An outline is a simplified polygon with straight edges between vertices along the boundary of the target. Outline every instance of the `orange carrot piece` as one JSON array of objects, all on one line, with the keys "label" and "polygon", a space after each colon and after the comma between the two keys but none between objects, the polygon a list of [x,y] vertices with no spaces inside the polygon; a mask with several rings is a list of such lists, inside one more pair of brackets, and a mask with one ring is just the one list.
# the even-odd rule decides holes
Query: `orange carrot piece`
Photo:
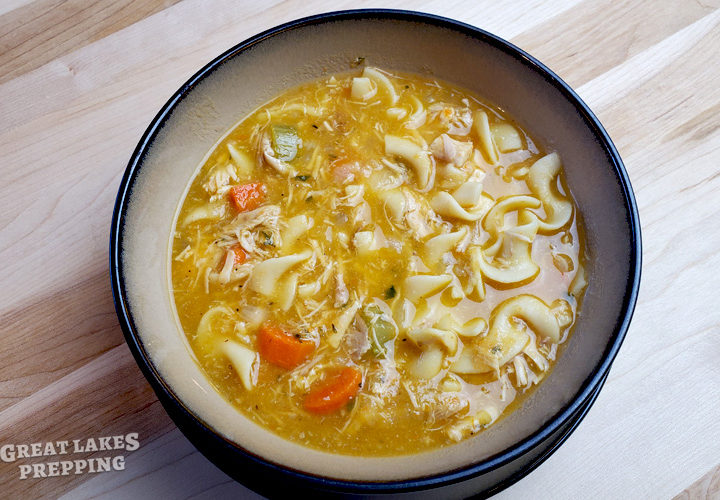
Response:
[{"label": "orange carrot piece", "polygon": [[259,350],[262,358],[273,364],[286,369],[292,369],[304,362],[312,353],[316,347],[312,341],[304,340],[284,331],[283,329],[275,325],[265,324],[259,329],[258,334]]},{"label": "orange carrot piece", "polygon": [[240,265],[247,261],[247,254],[244,250],[240,245],[235,245],[231,248],[233,251],[235,256],[234,259],[234,265]]},{"label": "orange carrot piece", "polygon": [[258,207],[265,199],[266,189],[263,183],[255,182],[253,183],[241,184],[233,186],[229,191],[229,197],[239,212],[243,212],[252,210]]},{"label": "orange carrot piece", "polygon": [[338,373],[317,387],[313,388],[304,400],[304,406],[307,411],[317,414],[326,414],[331,413],[340,409],[355,397],[362,385],[362,374],[357,368],[351,367],[345,367]]}]

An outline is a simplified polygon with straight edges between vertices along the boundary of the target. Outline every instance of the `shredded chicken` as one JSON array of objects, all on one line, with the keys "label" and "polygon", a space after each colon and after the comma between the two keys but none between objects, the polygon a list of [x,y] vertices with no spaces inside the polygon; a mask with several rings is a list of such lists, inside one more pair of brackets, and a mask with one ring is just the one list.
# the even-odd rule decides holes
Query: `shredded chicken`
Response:
[{"label": "shredded chicken", "polygon": [[384,401],[375,395],[361,392],[357,398],[355,407],[351,416],[343,430],[351,434],[355,434],[361,429],[378,425],[384,423],[392,422],[392,413],[384,408]]},{"label": "shredded chicken", "polygon": [[529,366],[523,355],[517,355],[512,361],[512,368],[515,374],[517,386],[528,387],[540,380],[538,378]]},{"label": "shredded chicken", "polygon": [[408,225],[413,232],[414,237],[419,240],[424,238],[434,231],[429,222],[429,212],[431,209],[422,206],[411,192],[405,191],[406,204],[405,219]]},{"label": "shredded chicken", "polygon": [[206,277],[208,285],[212,283],[228,284],[247,279],[249,277],[253,267],[253,265],[251,264],[246,263],[238,266],[232,266],[224,274],[225,268],[223,268],[220,272],[212,271],[212,268],[207,268],[207,272]]},{"label": "shredded chicken", "polygon": [[459,135],[463,136],[468,135],[471,129],[473,121],[471,110],[469,108],[465,108],[458,111],[457,110],[453,120],[450,123],[448,129],[448,133],[454,135]]},{"label": "shredded chicken", "polygon": [[175,257],[174,261],[182,261],[184,260],[191,255],[192,255],[193,251],[190,245],[188,245]]},{"label": "shredded chicken", "polygon": [[449,438],[456,442],[458,442],[467,437],[479,432],[489,424],[492,422],[492,418],[488,412],[484,411],[480,411],[475,415],[471,415],[464,418],[447,428],[446,432]]},{"label": "shredded chicken", "polygon": [[469,398],[465,395],[461,393],[454,393],[442,392],[437,394],[434,398],[423,399],[423,407],[427,413],[428,423],[432,425],[435,421],[441,421],[449,418],[461,412],[466,411],[469,407]]},{"label": "shredded chicken", "polygon": [[221,191],[226,191],[229,186],[230,182],[235,182],[239,181],[234,165],[228,163],[224,165],[217,165],[210,170],[207,180],[202,186],[205,191],[210,194],[217,194]]},{"label": "shredded chicken", "polygon": [[297,392],[306,392],[311,388],[312,384],[322,376],[323,372],[323,366],[317,363],[317,358],[301,367],[288,373],[291,386],[295,388]]},{"label": "shredded chicken", "polygon": [[341,271],[337,271],[335,278],[335,298],[334,307],[338,308],[345,304],[349,301],[350,295],[346,285],[345,284],[343,278],[343,274]]},{"label": "shredded chicken", "polygon": [[364,201],[364,191],[365,193],[364,185],[360,184],[361,185],[349,185],[345,187],[345,196],[339,197],[337,199],[339,205],[344,206],[349,206],[354,207],[358,205]]},{"label": "shredded chicken", "polygon": [[356,230],[364,228],[372,223],[372,215],[370,207],[367,202],[364,201],[359,204],[353,208],[351,217],[353,225]]},{"label": "shredded chicken", "polygon": [[[549,368],[549,363],[543,355],[539,351],[535,339],[531,338],[531,340],[522,351],[524,353],[533,361],[540,371],[547,371]],[[530,332],[531,337],[534,336]]]},{"label": "shredded chicken", "polygon": [[218,280],[221,284],[225,284],[229,282],[230,276],[234,265],[235,257],[235,252],[231,249],[226,252],[226,257],[222,269],[219,274]]},{"label": "shredded chicken", "polygon": [[387,357],[378,362],[375,369],[368,374],[366,384],[369,392],[383,399],[396,396],[399,390],[400,384],[400,375],[397,371],[394,360]]},{"label": "shredded chicken", "polygon": [[354,320],[358,311],[362,304],[364,297],[360,299],[356,299],[335,318],[332,323],[333,334],[327,337],[327,343],[335,349],[341,343],[350,325]]},{"label": "shredded chicken", "polygon": [[472,142],[466,142],[454,140],[446,134],[442,134],[433,141],[430,147],[433,154],[437,159],[451,163],[457,166],[463,165],[470,157],[473,150],[473,146]]},{"label": "shredded chicken", "polygon": [[347,351],[352,359],[357,362],[371,347],[368,337],[368,332],[366,323],[357,315],[356,315],[344,338],[344,342],[347,347]]},{"label": "shredded chicken", "polygon": [[442,103],[435,103],[429,107],[430,115],[430,120],[437,120],[444,124],[447,128],[447,133],[452,135],[465,136],[469,134],[472,127],[473,121],[472,113],[468,106],[459,109]]},{"label": "shredded chicken", "polygon": [[222,228],[223,233],[228,234],[234,234],[239,237],[243,231],[247,231],[259,226],[263,226],[269,229],[277,230],[278,226],[278,220],[280,212],[280,207],[275,205],[265,205],[254,210],[240,213],[230,222],[226,226]]},{"label": "shredded chicken", "polygon": [[256,253],[258,249],[256,240],[255,236],[252,232],[248,230],[243,230],[237,238],[240,245],[247,254],[251,254]]},{"label": "shredded chicken", "polygon": [[355,177],[357,166],[356,164],[346,163],[338,165],[332,165],[332,177],[335,182],[339,184],[343,184],[351,182],[356,179]]},{"label": "shredded chicken", "polygon": [[291,171],[291,167],[285,162],[275,157],[275,155],[269,135],[266,133],[262,139],[262,151],[264,160],[278,172],[282,174],[286,174]]}]

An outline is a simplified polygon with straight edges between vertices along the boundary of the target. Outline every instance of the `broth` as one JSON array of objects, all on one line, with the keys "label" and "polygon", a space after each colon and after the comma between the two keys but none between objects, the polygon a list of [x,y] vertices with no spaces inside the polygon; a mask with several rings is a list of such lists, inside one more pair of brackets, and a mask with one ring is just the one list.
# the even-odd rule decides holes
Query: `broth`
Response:
[{"label": "broth", "polygon": [[481,432],[513,409],[548,374],[572,326],[585,285],[577,211],[565,185],[558,153],[547,151],[507,115],[469,91],[416,75],[391,73],[368,67],[292,88],[246,117],[216,146],[192,182],[178,215],[171,252],[173,294],[180,321],[199,363],[217,390],[251,420],[290,440],[329,452],[370,456],[407,454],[451,444]]}]

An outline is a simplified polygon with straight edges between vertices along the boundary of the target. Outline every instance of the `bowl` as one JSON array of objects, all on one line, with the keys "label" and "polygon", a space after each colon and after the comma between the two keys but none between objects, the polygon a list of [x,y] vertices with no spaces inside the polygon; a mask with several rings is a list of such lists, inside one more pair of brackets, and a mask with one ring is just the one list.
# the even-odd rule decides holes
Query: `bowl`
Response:
[{"label": "bowl", "polygon": [[[261,493],[272,495],[290,488],[324,494],[339,493],[366,495],[385,493],[453,497],[493,493],[522,477],[549,456],[575,428],[597,396],[626,333],[638,293],[641,264],[641,242],[637,207],[623,162],[601,124],[573,90],[539,61],[506,41],[475,27],[432,15],[395,10],[358,10],[322,14],[283,24],[240,43],[204,66],[172,96],[151,122],[132,155],[120,187],[113,216],[110,246],[111,279],[117,313],[127,342],[139,366],[172,419],[197,448],[230,476]],[[196,362],[177,320],[170,291],[169,252],[173,222],[192,176],[216,141],[248,112],[293,85],[347,69],[358,57],[388,69],[433,76],[473,90],[499,106],[548,146],[563,155],[567,182],[582,215],[586,232],[589,283],[574,331],[552,373],[524,403],[522,407],[476,437],[448,447],[414,455],[373,458],[330,454],[289,442],[244,418],[214,390]]]}]

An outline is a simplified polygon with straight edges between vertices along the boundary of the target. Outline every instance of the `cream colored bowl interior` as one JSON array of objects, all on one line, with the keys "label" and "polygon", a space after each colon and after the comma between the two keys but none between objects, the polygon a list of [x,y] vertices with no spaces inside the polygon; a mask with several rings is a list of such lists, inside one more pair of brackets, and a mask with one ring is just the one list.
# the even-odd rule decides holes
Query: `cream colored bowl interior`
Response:
[{"label": "cream colored bowl interior", "polygon": [[[629,274],[630,234],[620,185],[610,167],[606,155],[573,106],[539,74],[490,45],[449,29],[406,21],[377,19],[333,22],[299,28],[276,35],[230,59],[200,83],[179,103],[149,148],[132,189],[123,229],[122,266],[130,310],[141,340],[153,364],[184,405],[223,436],[265,459],[297,469],[334,478],[361,480],[394,480],[440,473],[473,463],[502,451],[529,436],[572,400],[600,361],[619,316]],[[591,282],[574,333],[554,372],[520,410],[482,434],[454,446],[416,455],[381,458],[362,458],[329,454],[290,443],[246,419],[216,393],[195,362],[176,320],[169,292],[168,261],[169,243],[176,211],[190,179],[209,150],[230,127],[250,111],[290,86],[334,72],[348,70],[350,61],[363,56],[371,65],[435,76],[473,90],[499,105],[550,147],[562,153],[569,184],[584,217],[588,238]]]}]

